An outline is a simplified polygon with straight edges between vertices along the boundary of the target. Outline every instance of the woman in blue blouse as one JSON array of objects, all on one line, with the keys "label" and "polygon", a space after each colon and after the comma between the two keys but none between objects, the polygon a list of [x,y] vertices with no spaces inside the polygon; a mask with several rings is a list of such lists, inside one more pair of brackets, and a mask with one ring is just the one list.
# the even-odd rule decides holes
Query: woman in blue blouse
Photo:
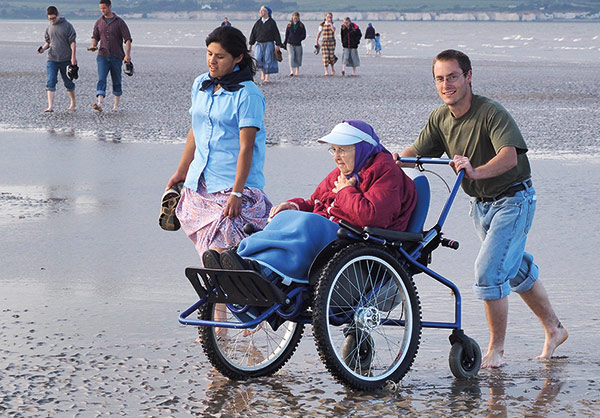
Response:
[{"label": "woman in blue blouse", "polygon": [[197,77],[192,86],[190,112],[192,121],[183,155],[177,169],[167,183],[167,189],[184,180],[184,185],[176,211],[176,215],[184,231],[194,243],[197,251],[201,255],[209,248],[219,251],[233,246],[246,236],[242,227],[247,223],[252,223],[264,228],[272,205],[263,191],[265,181],[263,170],[265,157],[266,139],[264,123],[265,98],[253,81],[255,64],[247,49],[246,38],[238,29],[223,25],[210,33],[206,39],[208,72]]}]

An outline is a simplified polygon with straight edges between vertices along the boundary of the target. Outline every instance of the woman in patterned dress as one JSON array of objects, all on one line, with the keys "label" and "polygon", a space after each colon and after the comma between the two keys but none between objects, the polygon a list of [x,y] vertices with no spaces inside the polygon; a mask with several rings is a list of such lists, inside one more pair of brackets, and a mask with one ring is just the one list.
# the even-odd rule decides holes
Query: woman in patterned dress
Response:
[{"label": "woman in patterned dress", "polygon": [[335,25],[333,22],[333,16],[331,12],[328,12],[325,17],[325,20],[319,25],[319,29],[316,38],[316,42],[315,46],[319,49],[319,38],[321,38],[320,50],[322,54],[323,61],[323,65],[325,69],[325,75],[329,76],[328,66],[331,66],[331,75],[335,75],[334,65],[337,61],[337,57],[335,55],[335,48],[336,44],[335,37]]},{"label": "woman in patterned dress", "polygon": [[196,77],[191,92],[192,103],[189,111],[192,121],[183,155],[177,169],[168,182],[167,189],[181,182],[185,182],[176,211],[176,215],[184,231],[193,242],[201,257],[209,248],[218,251],[237,245],[247,235],[243,230],[245,223],[251,223],[260,228],[264,227],[272,205],[263,191],[265,180],[263,172],[266,147],[266,139],[264,122],[265,98],[252,79],[256,71],[254,61],[247,49],[246,39],[242,32],[232,26],[221,26],[209,34],[206,40],[208,72]]}]

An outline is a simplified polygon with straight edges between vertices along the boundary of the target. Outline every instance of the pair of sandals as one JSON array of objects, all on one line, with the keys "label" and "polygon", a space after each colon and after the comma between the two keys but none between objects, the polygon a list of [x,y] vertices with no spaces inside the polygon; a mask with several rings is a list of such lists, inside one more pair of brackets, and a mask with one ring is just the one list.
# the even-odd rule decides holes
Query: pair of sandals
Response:
[{"label": "pair of sandals", "polygon": [[214,269],[237,270],[253,270],[262,276],[262,270],[260,266],[256,261],[245,259],[238,255],[235,249],[231,249],[225,250],[221,253],[220,253],[213,249],[209,249],[202,254],[202,260],[205,268]]},{"label": "pair of sandals", "polygon": [[175,185],[164,192],[161,203],[161,209],[158,222],[160,227],[164,230],[169,231],[175,231],[180,229],[181,225],[175,213],[181,194],[181,190],[184,183],[180,183]]}]

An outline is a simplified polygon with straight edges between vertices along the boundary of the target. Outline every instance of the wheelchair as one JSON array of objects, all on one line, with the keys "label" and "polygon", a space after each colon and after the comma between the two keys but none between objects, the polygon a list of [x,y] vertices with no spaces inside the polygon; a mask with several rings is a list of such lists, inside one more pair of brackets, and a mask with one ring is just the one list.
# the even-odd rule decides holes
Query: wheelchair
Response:
[{"label": "wheelchair", "polygon": [[[414,163],[418,169],[406,169],[417,187],[417,204],[405,233],[371,227],[359,228],[342,221],[337,233],[338,238],[323,250],[311,264],[308,283],[285,286],[279,281],[272,282],[251,270],[223,270],[189,267],[184,272],[199,297],[198,301],[180,314],[179,323],[198,327],[201,344],[208,359],[217,370],[231,379],[240,380],[274,374],[291,358],[301,339],[306,325],[312,324],[315,343],[321,360],[336,380],[351,389],[370,391],[381,389],[390,381],[398,383],[409,370],[417,354],[423,328],[442,328],[451,330],[450,340],[449,368],[457,379],[475,378],[481,366],[481,351],[476,341],[466,336],[461,327],[461,295],[456,285],[428,267],[432,252],[440,246],[458,249],[458,242],[443,238],[442,229],[465,172],[459,172],[436,224],[427,230],[423,229],[430,203],[429,181],[423,173],[423,164],[450,164],[450,158],[402,158],[403,162]],[[418,274],[424,274],[449,288],[454,296],[454,322],[428,322],[422,320],[419,296],[412,276]],[[198,320],[189,317],[198,311]]]}]

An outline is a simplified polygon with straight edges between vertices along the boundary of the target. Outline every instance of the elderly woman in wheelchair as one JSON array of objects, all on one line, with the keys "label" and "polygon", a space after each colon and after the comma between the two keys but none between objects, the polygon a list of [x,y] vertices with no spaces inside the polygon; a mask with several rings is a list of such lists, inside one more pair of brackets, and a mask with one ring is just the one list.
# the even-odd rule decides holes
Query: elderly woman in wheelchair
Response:
[{"label": "elderly woman in wheelchair", "polygon": [[400,231],[405,230],[416,202],[416,192],[414,183],[394,162],[391,153],[381,145],[378,137],[370,125],[361,121],[349,120],[335,126],[331,133],[320,139],[319,142],[330,144],[330,151],[337,166],[318,186],[310,199],[295,198],[273,207],[270,214],[272,219],[265,229],[241,241],[237,249],[225,250],[218,258],[215,251],[209,250],[203,255],[204,267],[234,270],[255,270],[264,276],[274,278],[275,274],[281,278],[283,284],[308,283],[308,272],[313,261],[322,250],[337,238],[338,223],[343,220],[360,227],[370,226]]},{"label": "elderly woman in wheelchair", "polygon": [[[188,268],[185,273],[201,299],[180,315],[180,323],[198,326],[204,351],[211,363],[223,374],[234,379],[271,375],[284,365],[296,349],[305,325],[312,323],[317,349],[328,370],[341,382],[352,388],[371,390],[381,388],[388,381],[398,382],[410,368],[418,349],[421,330],[420,304],[412,276],[420,263],[440,241],[441,234],[431,243],[424,243],[423,225],[428,207],[429,191],[427,182],[426,199],[420,199],[420,214],[410,217],[418,203],[415,183],[395,162],[370,125],[362,121],[348,120],[335,126],[332,132],[318,141],[327,144],[337,166],[320,184],[309,199],[294,198],[273,207],[270,221],[265,228],[242,240],[237,248],[218,253],[210,250],[203,254],[204,269]],[[464,336],[467,349],[458,353],[458,361],[464,363],[465,355],[474,361],[469,338]],[[199,310],[199,320],[188,319],[189,314]],[[467,364],[466,368],[476,373],[480,367]],[[451,326],[461,334],[460,320]],[[410,222],[412,226],[413,232],[405,232]]]}]

